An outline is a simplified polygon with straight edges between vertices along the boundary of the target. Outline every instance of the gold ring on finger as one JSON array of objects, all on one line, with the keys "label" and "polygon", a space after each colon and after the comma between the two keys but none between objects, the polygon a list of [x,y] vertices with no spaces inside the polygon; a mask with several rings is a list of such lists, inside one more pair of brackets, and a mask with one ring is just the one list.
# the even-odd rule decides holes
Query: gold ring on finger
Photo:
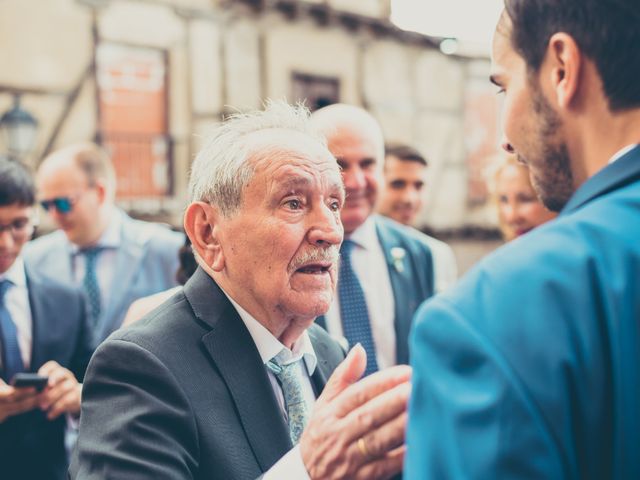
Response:
[{"label": "gold ring on finger", "polygon": [[362,455],[365,459],[370,459],[371,455],[367,447],[365,442],[364,437],[360,437],[356,442],[358,449]]}]

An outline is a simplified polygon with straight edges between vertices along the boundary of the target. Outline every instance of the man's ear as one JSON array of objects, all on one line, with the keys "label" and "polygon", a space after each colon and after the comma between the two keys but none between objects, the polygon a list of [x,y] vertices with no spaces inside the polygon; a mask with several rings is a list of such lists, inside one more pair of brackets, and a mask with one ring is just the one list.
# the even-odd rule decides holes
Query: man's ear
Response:
[{"label": "man's ear", "polygon": [[95,183],[94,188],[96,192],[100,205],[103,205],[105,203],[107,196],[107,190],[106,186],[104,182],[100,180],[96,180]]},{"label": "man's ear", "polygon": [[217,272],[221,271],[224,267],[224,253],[221,247],[219,235],[220,229],[221,215],[216,207],[204,202],[193,202],[187,208],[184,217],[184,228],[186,233],[190,239],[193,247],[199,255],[210,268]]},{"label": "man's ear", "polygon": [[550,80],[551,87],[555,95],[558,107],[562,109],[569,108],[576,98],[580,85],[584,58],[575,40],[569,35],[565,33],[556,33],[549,40],[545,63],[546,63],[547,79]]}]

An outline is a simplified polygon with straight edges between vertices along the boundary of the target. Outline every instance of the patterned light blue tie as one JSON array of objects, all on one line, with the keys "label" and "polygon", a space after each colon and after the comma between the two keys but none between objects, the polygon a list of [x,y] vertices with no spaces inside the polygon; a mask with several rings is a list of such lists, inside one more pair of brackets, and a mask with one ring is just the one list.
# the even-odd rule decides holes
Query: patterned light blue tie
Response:
[{"label": "patterned light blue tie", "polygon": [[85,292],[89,301],[90,313],[92,325],[97,326],[101,311],[101,297],[96,270],[96,264],[98,256],[103,249],[99,247],[95,247],[81,250],[81,254],[85,257],[85,273],[82,284]]},{"label": "patterned light blue tie", "polygon": [[3,375],[5,382],[9,383],[15,374],[24,371],[24,366],[20,351],[17,335],[17,329],[5,304],[5,294],[12,285],[9,280],[4,280],[0,282],[0,326],[2,338],[3,362],[4,371]]},{"label": "patterned light blue tie", "polygon": [[289,363],[285,363],[289,353],[283,349],[280,353],[273,358],[267,363],[267,367],[274,373],[280,384],[282,389],[287,413],[290,436],[293,445],[297,445],[309,418],[309,407],[305,399],[302,384],[303,379],[300,364],[300,359]]},{"label": "patterned light blue tie", "polygon": [[364,376],[368,375],[378,370],[375,347],[364,292],[351,264],[351,254],[355,245],[352,240],[344,240],[341,249],[341,262],[338,283],[338,290],[341,318],[344,335],[350,346],[360,343],[367,353],[367,364]]}]

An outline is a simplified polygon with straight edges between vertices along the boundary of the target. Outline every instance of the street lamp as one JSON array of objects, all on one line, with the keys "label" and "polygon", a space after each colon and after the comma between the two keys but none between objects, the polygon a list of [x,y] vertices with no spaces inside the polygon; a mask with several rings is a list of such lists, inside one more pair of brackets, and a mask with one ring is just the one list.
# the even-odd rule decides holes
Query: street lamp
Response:
[{"label": "street lamp", "polygon": [[14,104],[12,108],[3,114],[0,118],[0,131],[2,135],[9,154],[16,157],[21,158],[31,152],[34,146],[38,125],[37,120],[28,112],[22,109],[20,105],[20,94],[14,95]]}]

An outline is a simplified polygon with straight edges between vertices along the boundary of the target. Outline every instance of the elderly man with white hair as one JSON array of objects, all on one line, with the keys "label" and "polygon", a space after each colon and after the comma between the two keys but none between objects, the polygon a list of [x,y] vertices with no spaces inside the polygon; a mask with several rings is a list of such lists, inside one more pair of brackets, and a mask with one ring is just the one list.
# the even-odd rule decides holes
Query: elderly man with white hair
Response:
[{"label": "elderly man with white hair", "polygon": [[365,479],[390,478],[401,470],[410,372],[409,367],[396,367],[359,381],[368,359],[360,345],[347,354],[313,321],[330,307],[336,282],[338,251],[343,235],[340,212],[344,202],[344,188],[340,172],[323,139],[310,126],[306,110],[272,102],[264,112],[236,116],[219,126],[194,162],[190,180],[191,203],[186,210],[184,223],[200,267],[179,293],[130,328],[116,332],[96,351],[85,378],[79,440],[71,468],[71,478],[182,479]]}]

